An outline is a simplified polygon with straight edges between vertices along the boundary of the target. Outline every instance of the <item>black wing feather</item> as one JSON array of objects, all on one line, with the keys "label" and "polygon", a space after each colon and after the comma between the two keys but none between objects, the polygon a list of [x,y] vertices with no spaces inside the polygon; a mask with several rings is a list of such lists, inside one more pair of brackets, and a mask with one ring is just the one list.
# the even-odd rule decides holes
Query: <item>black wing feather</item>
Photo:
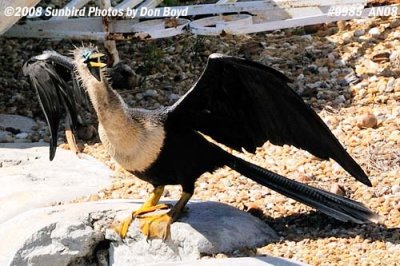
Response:
[{"label": "black wing feather", "polygon": [[61,98],[59,87],[63,85],[63,80],[60,79],[52,65],[40,61],[29,64],[25,64],[23,70],[25,75],[28,75],[32,85],[35,90],[39,100],[39,102],[45,115],[50,131],[51,136],[50,141],[50,161],[54,158],[57,145],[57,136],[59,125],[59,123],[63,116],[63,112],[62,108],[63,102]]},{"label": "black wing feather", "polygon": [[308,151],[318,157],[325,159],[331,158],[338,162],[341,166],[358,180],[367,185],[371,186],[369,179],[362,169],[345,150],[322,120],[287,84],[289,80],[285,75],[264,65],[254,62],[232,57],[224,57],[219,56],[210,56],[205,70],[195,86],[171,108],[169,117],[172,121],[177,122],[209,136],[219,142],[239,151],[244,148],[248,151],[252,152],[268,140],[272,143],[278,145],[289,144]]},{"label": "black wing feather", "polygon": [[29,77],[32,86],[35,90],[49,127],[51,136],[50,141],[50,161],[54,158],[57,146],[58,132],[59,124],[65,113],[74,133],[78,122],[77,104],[85,103],[86,99],[82,90],[73,77],[73,86],[68,85],[67,80],[71,78],[73,66],[71,59],[63,56],[53,51],[45,51],[43,54],[32,58],[26,62],[23,68],[24,75]]}]

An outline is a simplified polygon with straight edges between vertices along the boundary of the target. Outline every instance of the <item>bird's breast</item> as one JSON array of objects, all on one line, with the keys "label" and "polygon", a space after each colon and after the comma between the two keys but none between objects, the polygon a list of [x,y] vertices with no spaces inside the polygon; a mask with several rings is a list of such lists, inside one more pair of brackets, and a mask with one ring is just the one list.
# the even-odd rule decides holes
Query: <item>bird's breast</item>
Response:
[{"label": "bird's breast", "polygon": [[99,122],[99,135],[102,142],[108,152],[111,156],[116,161],[124,168],[129,171],[136,171],[140,172],[145,170],[153,164],[157,159],[163,146],[165,135],[164,129],[162,125],[147,123],[135,126],[130,126],[118,129],[110,129],[106,128]]}]

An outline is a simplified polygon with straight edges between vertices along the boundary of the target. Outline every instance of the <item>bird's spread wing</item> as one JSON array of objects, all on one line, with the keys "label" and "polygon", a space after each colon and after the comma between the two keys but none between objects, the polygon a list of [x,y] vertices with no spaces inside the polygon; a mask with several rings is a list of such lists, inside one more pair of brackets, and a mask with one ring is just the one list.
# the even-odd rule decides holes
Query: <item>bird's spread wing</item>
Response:
[{"label": "bird's spread wing", "polygon": [[54,158],[57,145],[57,133],[60,121],[64,116],[65,111],[73,131],[77,124],[77,108],[76,104],[82,101],[82,92],[75,83],[72,87],[68,85],[66,81],[61,77],[59,67],[64,68],[64,72],[67,71],[67,75],[71,75],[69,72],[73,66],[67,57],[64,57],[54,52],[44,52],[42,55],[34,57],[27,61],[23,68],[24,75],[29,77],[32,86],[36,91],[39,101],[46,118],[51,133],[50,146],[50,161]]},{"label": "bird's spread wing", "polygon": [[268,140],[272,143],[278,145],[288,144],[306,150],[323,159],[332,158],[357,179],[367,185],[372,185],[364,172],[345,150],[321,119],[288,85],[288,78],[278,71],[261,64],[237,58],[211,55],[205,70],[195,86],[172,107],[168,117],[173,121],[209,136],[219,142],[237,150],[245,149],[251,152]]}]

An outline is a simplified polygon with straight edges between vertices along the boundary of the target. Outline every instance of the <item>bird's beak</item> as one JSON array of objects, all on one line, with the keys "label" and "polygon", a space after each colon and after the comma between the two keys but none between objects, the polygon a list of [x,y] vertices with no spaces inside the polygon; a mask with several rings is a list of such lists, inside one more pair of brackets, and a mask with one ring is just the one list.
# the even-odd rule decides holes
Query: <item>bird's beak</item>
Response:
[{"label": "bird's beak", "polygon": [[[93,67],[102,68],[106,66],[106,64],[101,62],[100,59],[105,56],[103,53],[94,53],[89,56],[89,58],[88,63],[90,67]],[[96,61],[97,59],[97,63]]]},{"label": "bird's beak", "polygon": [[100,73],[100,69],[106,66],[106,64],[100,61],[101,57],[105,56],[104,55],[104,54],[96,52],[94,53],[92,53],[86,61],[88,68],[93,76],[99,81],[101,81]]}]

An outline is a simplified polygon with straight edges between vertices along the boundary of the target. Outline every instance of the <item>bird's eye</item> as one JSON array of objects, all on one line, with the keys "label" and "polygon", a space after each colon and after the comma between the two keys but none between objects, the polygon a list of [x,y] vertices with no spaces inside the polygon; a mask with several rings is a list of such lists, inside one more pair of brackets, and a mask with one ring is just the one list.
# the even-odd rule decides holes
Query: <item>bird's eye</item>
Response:
[{"label": "bird's eye", "polygon": [[82,55],[85,60],[88,60],[90,56],[91,52],[89,51],[84,51]]}]

